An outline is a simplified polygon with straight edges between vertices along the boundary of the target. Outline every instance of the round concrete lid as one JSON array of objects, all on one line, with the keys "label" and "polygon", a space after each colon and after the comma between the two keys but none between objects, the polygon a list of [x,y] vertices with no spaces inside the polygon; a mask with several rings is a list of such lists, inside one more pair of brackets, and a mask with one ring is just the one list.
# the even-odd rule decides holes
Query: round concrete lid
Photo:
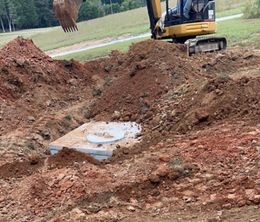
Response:
[{"label": "round concrete lid", "polygon": [[112,126],[114,127],[109,126],[111,127],[107,127],[106,129],[100,130],[96,133],[90,134],[87,135],[86,138],[90,143],[99,144],[115,143],[116,142],[121,140],[125,138],[125,133],[120,127]]}]

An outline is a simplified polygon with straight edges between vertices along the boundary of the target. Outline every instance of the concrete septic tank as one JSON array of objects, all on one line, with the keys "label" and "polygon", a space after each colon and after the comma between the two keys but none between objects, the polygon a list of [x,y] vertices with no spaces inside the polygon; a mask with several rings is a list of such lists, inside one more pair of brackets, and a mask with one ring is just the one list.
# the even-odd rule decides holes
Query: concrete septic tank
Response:
[{"label": "concrete septic tank", "polygon": [[69,148],[77,150],[77,151],[89,154],[93,157],[98,160],[104,160],[112,157],[113,153],[117,146],[125,147],[129,147],[139,142],[141,138],[137,139],[137,135],[141,132],[141,127],[139,124],[132,122],[89,122],[72,131],[64,136],[53,142],[49,146],[50,153],[54,155],[64,148]]}]

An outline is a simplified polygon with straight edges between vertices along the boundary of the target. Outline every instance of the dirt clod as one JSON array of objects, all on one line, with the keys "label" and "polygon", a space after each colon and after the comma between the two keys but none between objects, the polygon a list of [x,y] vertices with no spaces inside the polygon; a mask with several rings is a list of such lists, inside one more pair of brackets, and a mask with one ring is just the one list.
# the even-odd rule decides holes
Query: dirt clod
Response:
[{"label": "dirt clod", "polygon": [[67,148],[63,148],[62,150],[55,155],[48,158],[48,164],[51,166],[56,168],[57,167],[73,166],[74,163],[82,163],[82,162],[86,163],[90,163],[96,165],[100,165],[100,162],[96,160],[92,157],[89,155],[80,153],[80,152]]}]

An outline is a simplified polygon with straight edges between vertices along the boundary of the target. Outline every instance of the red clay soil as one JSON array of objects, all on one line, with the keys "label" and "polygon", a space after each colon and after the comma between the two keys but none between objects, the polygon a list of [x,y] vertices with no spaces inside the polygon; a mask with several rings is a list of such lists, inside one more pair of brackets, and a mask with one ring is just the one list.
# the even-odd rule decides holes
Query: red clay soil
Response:
[{"label": "red clay soil", "polygon": [[86,164],[88,163],[96,165],[101,165],[101,163],[92,157],[86,154],[83,154],[74,150],[66,148],[64,148],[57,154],[49,157],[45,164],[45,158],[38,158],[37,156],[33,158],[29,158],[29,160],[21,162],[16,161],[16,162],[9,163],[3,164],[5,165],[0,166],[0,178],[21,178],[25,176],[29,176],[35,173],[46,164],[46,166],[49,169],[62,168],[66,167],[73,166],[77,163],[78,164],[82,163]]},{"label": "red clay soil", "polygon": [[32,116],[39,119],[41,118],[41,113],[51,112],[53,110],[59,110],[74,103],[81,99],[82,95],[89,95],[89,90],[92,86],[91,74],[85,66],[75,61],[56,61],[45,54],[33,44],[32,40],[26,40],[21,38],[17,38],[9,43],[0,50],[0,89],[1,111],[0,115],[2,123],[4,123],[6,127],[0,127],[0,134],[21,127],[25,127],[27,124],[28,116]]},{"label": "red clay soil", "polygon": [[116,72],[116,81],[106,91],[94,108],[94,115],[101,113],[101,117],[107,114],[111,116],[115,110],[124,113],[123,118],[133,120],[139,119],[141,115],[147,112],[155,101],[170,90],[179,85],[208,74],[200,71],[200,67],[190,59],[188,59],[183,51],[183,47],[178,45],[161,42],[154,43],[154,41],[145,41],[131,46],[128,53],[124,54],[113,53],[111,59],[107,62],[112,63],[110,72],[113,76]]},{"label": "red clay soil", "polygon": [[[259,65],[260,57],[249,52],[245,51],[243,52],[236,50],[237,54],[231,51],[226,53],[201,55],[189,58],[188,59],[181,46],[164,42],[155,42],[151,40],[135,44],[130,48],[129,52],[125,54],[113,53],[109,62],[112,63],[110,73],[116,74],[116,81],[107,88],[101,97],[94,105],[92,114],[97,119],[102,119],[109,120],[116,118],[126,121],[130,120],[135,121],[144,122],[151,125],[156,116],[165,112],[164,120],[161,119],[153,122],[165,121],[177,130],[186,131],[195,125],[202,122],[212,123],[216,120],[239,118],[248,118],[253,120],[260,118],[260,96],[259,77],[255,78],[246,77],[242,79],[234,80],[228,75],[234,70],[242,67]],[[116,111],[117,115],[113,115]]]},{"label": "red clay soil", "polygon": [[34,173],[43,166],[43,159],[36,158],[36,159],[29,161],[17,162],[7,163],[1,166],[0,167],[0,178],[6,178],[4,179],[11,178],[21,178],[25,176],[29,176]]},{"label": "red clay soil", "polygon": [[48,158],[47,164],[52,168],[62,168],[68,166],[70,166],[76,163],[82,163],[82,162],[86,163],[90,163],[96,165],[100,165],[101,163],[92,157],[88,155],[83,153],[83,154],[74,150],[67,148],[63,148],[59,153]]},{"label": "red clay soil", "polygon": [[178,131],[185,132],[195,127],[208,125],[217,123],[218,121],[225,120],[226,122],[230,122],[238,120],[246,120],[252,123],[260,119],[260,78],[251,78],[244,77],[238,80],[233,80],[228,77],[217,77],[208,81],[198,89],[195,94],[192,88],[187,91],[185,95],[183,95],[180,102],[168,105],[166,113],[169,117],[169,119]]},{"label": "red clay soil", "polygon": [[[148,40],[131,46],[129,52],[123,54],[115,51],[107,58],[81,64],[77,62],[54,61],[39,50],[31,41],[17,38],[0,51],[0,112],[0,221],[120,221],[124,219],[131,222],[134,215],[142,215],[162,221],[162,216],[174,212],[175,216],[183,213],[193,216],[191,209],[206,213],[202,217],[189,220],[180,217],[177,221],[222,221],[224,212],[230,208],[252,206],[259,211],[260,195],[259,182],[260,120],[260,56],[258,52],[238,48],[222,52],[187,57],[182,46],[168,43]],[[121,146],[110,160],[100,163],[89,156],[65,148],[55,156],[46,156],[47,145],[52,140],[85,122],[94,120],[136,121],[142,124],[143,130],[141,134],[142,142],[127,149]],[[29,159],[32,152],[39,154],[42,158]],[[213,218],[208,218],[208,211],[218,215]],[[18,162],[17,157],[25,160]]]},{"label": "red clay soil", "polygon": [[36,47],[31,40],[25,40],[21,38],[18,38],[8,44],[2,49],[0,51],[0,69],[2,74],[0,79],[1,99],[9,99],[13,100],[21,98],[21,96],[26,96],[28,100],[35,89],[46,88],[50,95],[58,93],[64,93],[68,92],[69,80],[73,79],[80,80],[79,83],[89,84],[90,80],[87,75],[84,74],[85,70],[83,66],[75,61],[69,62],[55,61],[49,57]]}]

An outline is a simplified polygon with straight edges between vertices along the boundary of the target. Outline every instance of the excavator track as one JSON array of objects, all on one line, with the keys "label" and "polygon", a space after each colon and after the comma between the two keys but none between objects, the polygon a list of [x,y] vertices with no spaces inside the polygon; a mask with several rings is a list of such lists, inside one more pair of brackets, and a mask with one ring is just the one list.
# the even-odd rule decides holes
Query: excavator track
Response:
[{"label": "excavator track", "polygon": [[187,48],[187,55],[190,56],[194,54],[205,52],[210,52],[219,51],[223,50],[227,48],[227,41],[225,37],[222,37],[211,36],[207,37],[199,37],[192,39],[187,40],[185,43],[185,44]]}]

